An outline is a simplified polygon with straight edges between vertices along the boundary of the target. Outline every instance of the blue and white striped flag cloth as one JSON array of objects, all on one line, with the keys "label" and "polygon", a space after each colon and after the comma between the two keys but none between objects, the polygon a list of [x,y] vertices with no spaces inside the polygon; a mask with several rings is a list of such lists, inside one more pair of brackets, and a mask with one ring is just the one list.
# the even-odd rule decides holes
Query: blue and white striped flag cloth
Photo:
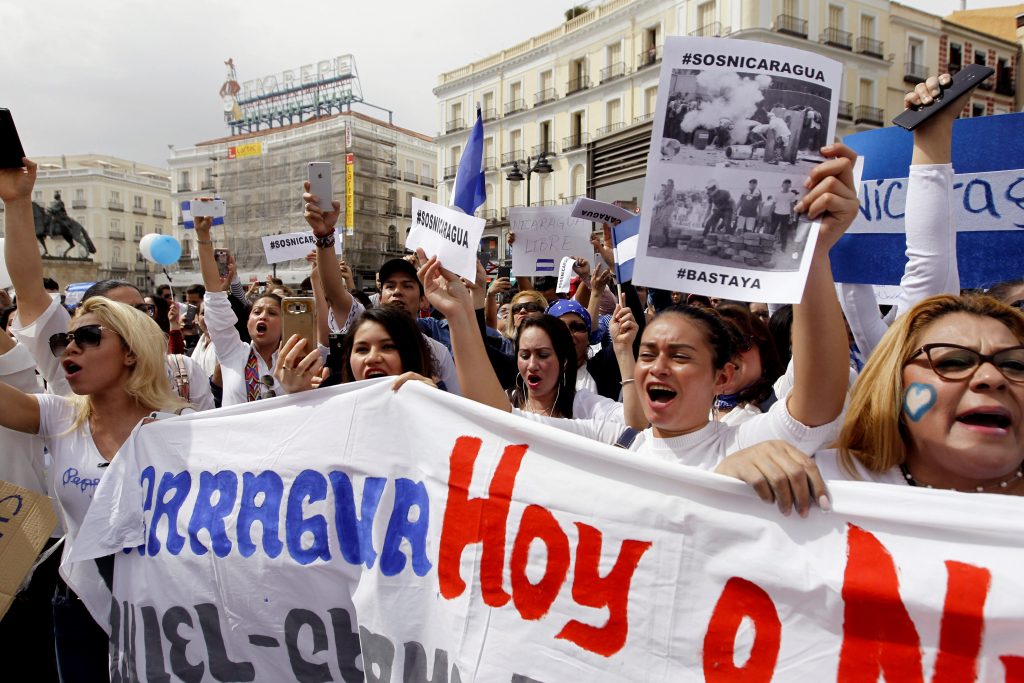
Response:
[{"label": "blue and white striped flag cloth", "polygon": [[473,215],[476,210],[486,202],[485,174],[483,166],[484,139],[482,117],[480,108],[478,106],[476,121],[461,157],[457,171],[451,198],[451,207],[459,209],[468,215]]},{"label": "blue and white striped flag cloth", "polygon": [[[194,220],[191,213],[190,206],[190,201],[186,200],[181,202],[180,206],[182,213],[183,227],[187,229],[195,229]],[[218,217],[213,219],[212,225],[215,226],[224,224],[224,217]]]},{"label": "blue and white striped flag cloth", "polygon": [[539,272],[554,272],[555,268],[555,263],[553,258],[537,258],[535,264],[535,269]]},{"label": "blue and white striped flag cloth", "polygon": [[633,280],[633,270],[639,242],[640,216],[638,215],[621,222],[612,228],[616,269],[616,277],[619,283],[627,282]]}]

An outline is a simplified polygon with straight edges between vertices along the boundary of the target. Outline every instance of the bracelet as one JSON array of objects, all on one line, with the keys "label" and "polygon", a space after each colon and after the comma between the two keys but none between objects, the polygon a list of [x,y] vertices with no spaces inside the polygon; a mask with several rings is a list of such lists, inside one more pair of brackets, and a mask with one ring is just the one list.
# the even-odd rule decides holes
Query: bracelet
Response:
[{"label": "bracelet", "polygon": [[213,245],[214,243],[212,239],[210,240],[206,240],[196,239],[197,243],[201,245]]},{"label": "bracelet", "polygon": [[324,249],[333,247],[335,243],[334,229],[331,232],[323,236],[315,236],[315,244],[317,248]]},{"label": "bracelet", "polygon": [[630,378],[628,379],[623,380],[620,382],[620,386],[624,386],[628,384],[636,382],[634,378]]}]

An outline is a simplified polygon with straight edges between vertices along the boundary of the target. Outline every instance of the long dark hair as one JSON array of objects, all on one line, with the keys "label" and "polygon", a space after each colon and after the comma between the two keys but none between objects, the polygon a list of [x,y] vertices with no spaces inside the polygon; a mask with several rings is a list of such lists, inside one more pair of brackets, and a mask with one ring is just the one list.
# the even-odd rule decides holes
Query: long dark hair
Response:
[{"label": "long dark hair", "polygon": [[396,345],[404,372],[415,372],[426,377],[436,378],[438,372],[432,352],[414,320],[405,311],[394,306],[380,306],[365,310],[355,322],[343,338],[341,347],[342,361],[340,372],[342,383],[357,381],[351,370],[351,355],[356,333],[365,324],[373,322],[382,326]]},{"label": "long dark hair", "polygon": [[[532,314],[523,319],[517,331],[515,339],[515,351],[518,358],[521,337],[526,329],[537,327],[544,331],[550,339],[559,364],[558,390],[554,407],[561,417],[572,419],[577,370],[577,356],[571,334],[563,321],[546,314]],[[520,381],[521,375],[517,373],[515,386],[510,395],[512,405],[521,409],[525,408],[528,397],[528,391]]]},{"label": "long dark hair", "polygon": [[755,345],[758,349],[762,371],[761,375],[755,382],[741,390],[736,398],[741,403],[762,403],[772,394],[774,382],[784,373],[784,368],[777,352],[774,341],[766,324],[760,319],[753,315],[746,305],[732,303],[719,304],[716,310],[720,316],[735,328],[738,336],[738,351],[742,352]]}]

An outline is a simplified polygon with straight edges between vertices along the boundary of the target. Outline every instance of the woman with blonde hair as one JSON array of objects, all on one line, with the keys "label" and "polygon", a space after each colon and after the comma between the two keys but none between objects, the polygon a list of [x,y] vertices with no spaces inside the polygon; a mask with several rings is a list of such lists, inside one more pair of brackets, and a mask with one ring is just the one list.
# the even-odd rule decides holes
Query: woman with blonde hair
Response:
[{"label": "woman with blonde hair", "polygon": [[[85,301],[70,324],[70,332],[53,334],[48,343],[75,395],[69,398],[51,394],[27,394],[0,382],[0,426],[42,437],[52,458],[50,469],[51,484],[67,531],[64,553],[67,557],[104,470],[140,422],[154,411],[176,412],[189,406],[170,389],[164,367],[165,339],[161,330],[148,314],[98,295]],[[62,680],[108,680],[106,634],[91,618],[83,602],[60,580],[54,600],[54,626],[58,668]],[[77,586],[100,586],[103,581],[95,563],[76,563],[61,575]]]}]

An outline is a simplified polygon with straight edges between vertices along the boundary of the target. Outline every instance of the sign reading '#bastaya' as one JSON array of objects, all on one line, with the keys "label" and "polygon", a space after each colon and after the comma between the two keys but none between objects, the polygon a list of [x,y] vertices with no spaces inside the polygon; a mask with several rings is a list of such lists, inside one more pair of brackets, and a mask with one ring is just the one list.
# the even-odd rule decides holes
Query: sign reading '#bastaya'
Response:
[{"label": "sign reading '#bastaya'", "polygon": [[[276,263],[302,258],[315,249],[315,237],[312,231],[307,231],[265,236],[261,237],[268,265]],[[336,254],[342,255],[342,241],[336,238],[334,248]]]},{"label": "sign reading '#bastaya'", "polygon": [[477,250],[486,220],[413,197],[412,202],[413,221],[411,230],[406,239],[406,246],[411,249],[423,248],[428,257],[436,256],[445,268],[472,282],[476,280]]},{"label": "sign reading '#bastaya'", "polygon": [[785,519],[738,482],[597,444],[412,383],[394,394],[386,381],[340,387],[157,422],[141,428],[104,475],[75,546],[76,555],[117,553],[110,611],[96,616],[110,628],[115,680],[326,681],[375,681],[878,681],[925,681],[1018,680],[1024,663],[1024,579],[1020,571],[1024,505],[1021,500],[859,483],[833,483],[834,513]]}]

